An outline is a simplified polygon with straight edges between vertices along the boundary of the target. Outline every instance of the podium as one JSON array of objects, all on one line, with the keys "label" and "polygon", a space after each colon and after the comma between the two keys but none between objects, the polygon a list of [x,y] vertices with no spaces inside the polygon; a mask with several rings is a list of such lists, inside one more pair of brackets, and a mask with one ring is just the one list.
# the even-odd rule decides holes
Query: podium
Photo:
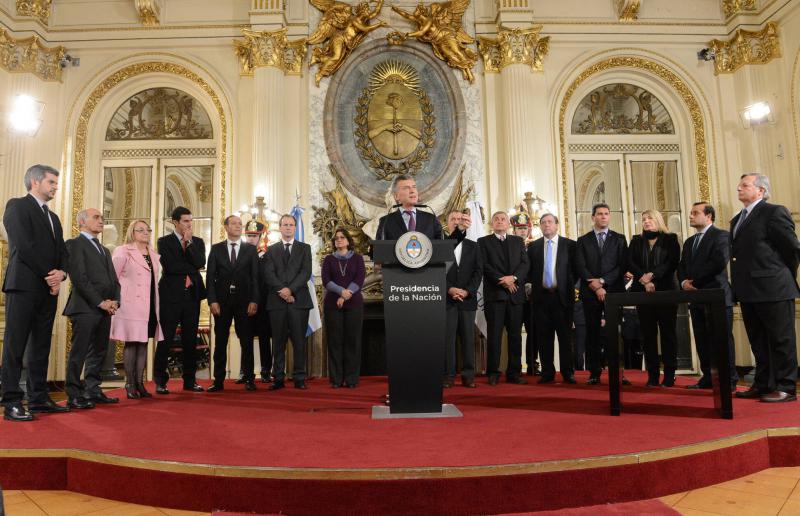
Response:
[{"label": "podium", "polygon": [[453,405],[442,405],[443,393],[442,383],[445,365],[446,307],[446,263],[455,261],[453,250],[456,244],[454,240],[431,240],[432,253],[427,264],[418,268],[410,268],[403,265],[395,254],[396,240],[381,240],[372,242],[374,262],[382,264],[387,368],[389,383],[389,407],[373,407],[373,418],[418,417],[457,417],[462,415]]}]

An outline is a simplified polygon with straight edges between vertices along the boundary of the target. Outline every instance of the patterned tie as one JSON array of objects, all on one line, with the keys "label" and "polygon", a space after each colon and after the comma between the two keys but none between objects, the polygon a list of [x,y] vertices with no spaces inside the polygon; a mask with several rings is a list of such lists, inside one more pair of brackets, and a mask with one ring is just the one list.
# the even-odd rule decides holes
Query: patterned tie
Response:
[{"label": "patterned tie", "polygon": [[601,232],[599,233],[598,234],[598,243],[600,251],[602,252],[603,250],[606,238],[606,234],[605,232]]},{"label": "patterned tie", "polygon": [[236,243],[231,243],[231,247],[230,260],[232,265],[235,265],[237,257],[236,250]]},{"label": "patterned tie", "polygon": [[414,215],[414,212],[411,210],[404,210],[404,213],[408,215],[409,216],[408,225],[408,230],[411,231],[416,231],[416,223]]},{"label": "patterned tie", "polygon": [[553,277],[552,273],[553,257],[553,241],[548,239],[547,244],[547,248],[546,250],[544,268],[545,268],[544,275],[544,287],[547,289],[551,289],[553,286]]},{"label": "patterned tie", "polygon": [[692,250],[692,257],[695,257],[698,248],[701,240],[704,235],[704,233],[697,233],[697,234],[693,243]]}]

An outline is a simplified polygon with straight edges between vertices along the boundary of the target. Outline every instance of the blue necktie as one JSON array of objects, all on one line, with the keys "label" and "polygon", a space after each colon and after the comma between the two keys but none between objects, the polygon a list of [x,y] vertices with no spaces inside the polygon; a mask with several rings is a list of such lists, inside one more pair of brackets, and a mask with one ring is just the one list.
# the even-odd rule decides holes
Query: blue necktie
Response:
[{"label": "blue necktie", "polygon": [[694,257],[695,256],[701,240],[704,235],[704,233],[698,233],[695,237],[692,248],[692,257]]},{"label": "blue necktie", "polygon": [[544,272],[544,287],[548,289],[552,288],[553,286],[552,266],[553,262],[553,241],[548,239],[547,243],[547,247],[545,255]]}]

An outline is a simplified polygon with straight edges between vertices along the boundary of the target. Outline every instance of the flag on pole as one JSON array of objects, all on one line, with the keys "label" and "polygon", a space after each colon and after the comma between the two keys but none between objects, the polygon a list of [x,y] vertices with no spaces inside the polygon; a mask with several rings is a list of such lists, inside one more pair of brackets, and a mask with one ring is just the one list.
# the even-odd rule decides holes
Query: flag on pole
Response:
[{"label": "flag on pole", "polygon": [[[313,306],[309,313],[308,326],[305,336],[309,336],[316,331],[320,329],[322,325],[318,304],[314,282],[314,277],[312,273],[307,283],[312,300]],[[296,229],[294,239],[300,242],[304,242],[304,228],[302,218],[303,208],[296,204],[292,209],[290,213],[296,220]]]},{"label": "flag on pole", "polygon": [[[471,200],[466,203],[466,206],[469,210],[472,221],[472,223],[467,230],[466,238],[473,241],[477,242],[478,238],[484,236],[484,232],[485,222],[482,216],[481,205],[478,200]],[[483,336],[487,336],[487,324],[484,311],[483,282],[482,281],[476,293],[477,297],[478,306],[475,323]]]}]

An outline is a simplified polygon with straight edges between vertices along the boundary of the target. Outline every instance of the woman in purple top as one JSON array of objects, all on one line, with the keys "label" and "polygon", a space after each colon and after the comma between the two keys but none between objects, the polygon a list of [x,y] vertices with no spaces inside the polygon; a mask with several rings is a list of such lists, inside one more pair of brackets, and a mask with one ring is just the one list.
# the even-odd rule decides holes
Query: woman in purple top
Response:
[{"label": "woman in purple top", "polygon": [[344,385],[350,388],[355,388],[359,380],[363,310],[363,299],[361,291],[365,277],[365,267],[363,257],[355,252],[352,236],[344,228],[339,228],[334,232],[333,241],[334,252],[324,258],[321,268],[322,279],[326,290],[324,301],[324,311],[327,340],[329,368],[329,376],[332,388],[338,388]]}]

